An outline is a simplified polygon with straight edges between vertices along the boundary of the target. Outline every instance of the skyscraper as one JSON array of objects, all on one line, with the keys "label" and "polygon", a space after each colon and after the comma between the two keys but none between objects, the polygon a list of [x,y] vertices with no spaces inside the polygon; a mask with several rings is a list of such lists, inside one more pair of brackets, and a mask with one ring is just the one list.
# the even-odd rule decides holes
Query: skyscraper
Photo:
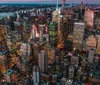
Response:
[{"label": "skyscraper", "polygon": [[85,9],[83,7],[83,2],[81,2],[79,12],[79,19],[82,20],[83,20],[84,12]]},{"label": "skyscraper", "polygon": [[90,9],[86,10],[85,11],[84,20],[87,24],[88,28],[93,28],[94,18],[94,11]]},{"label": "skyscraper", "polygon": [[65,37],[67,38],[68,34],[73,32],[74,28],[74,20],[73,19],[69,19],[65,22],[63,22],[63,26],[64,36]]},{"label": "skyscraper", "polygon": [[74,75],[74,68],[75,67],[71,66],[69,68],[69,78],[72,79],[73,79]]},{"label": "skyscraper", "polygon": [[73,38],[74,47],[78,48],[82,46],[81,45],[83,44],[83,38],[85,26],[85,23],[74,23],[74,27]]},{"label": "skyscraper", "polygon": [[37,44],[33,44],[32,49],[33,49],[34,61],[35,65],[38,65],[38,57],[39,45]]},{"label": "skyscraper", "polygon": [[64,9],[65,8],[66,0],[62,0],[62,9]]},{"label": "skyscraper", "polygon": [[33,81],[34,85],[39,85],[40,81],[40,76],[39,67],[38,66],[34,66],[33,69]]},{"label": "skyscraper", "polygon": [[39,65],[39,67],[41,72],[47,72],[48,68],[48,55],[46,51],[42,50],[39,54],[38,59],[39,63],[38,61]]},{"label": "skyscraper", "polygon": [[0,69],[3,73],[4,72],[6,71],[6,67],[8,67],[8,63],[5,61],[7,60],[6,53],[8,52],[7,39],[6,35],[7,37],[6,32],[7,34],[6,26],[4,25],[0,25],[0,63],[1,61],[0,65]]},{"label": "skyscraper", "polygon": [[28,43],[22,43],[20,47],[20,55],[23,56],[30,57],[31,50],[30,49],[30,44]]},{"label": "skyscraper", "polygon": [[96,35],[97,39],[97,50],[96,50],[98,54],[100,51],[100,35]]},{"label": "skyscraper", "polygon": [[39,38],[40,36],[39,31],[39,27],[37,23],[36,22],[33,26],[32,24],[32,27],[30,35],[30,39],[28,40],[32,39],[35,39],[36,37]]},{"label": "skyscraper", "polygon": [[40,38],[43,37],[45,26],[46,25],[39,25],[40,33]]},{"label": "skyscraper", "polygon": [[94,49],[90,49],[89,51],[88,60],[89,63],[93,63],[94,56],[95,50]]},{"label": "skyscraper", "polygon": [[55,22],[51,22],[49,25],[49,38],[50,44],[52,47],[56,47],[57,45],[57,38],[58,40],[57,35],[57,23]]}]

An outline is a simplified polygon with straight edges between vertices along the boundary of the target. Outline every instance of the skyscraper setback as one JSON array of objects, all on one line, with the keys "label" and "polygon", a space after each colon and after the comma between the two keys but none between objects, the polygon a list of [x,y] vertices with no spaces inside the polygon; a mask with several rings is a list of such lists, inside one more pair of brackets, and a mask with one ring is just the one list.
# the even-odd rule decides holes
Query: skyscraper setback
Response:
[{"label": "skyscraper setback", "polygon": [[93,28],[94,18],[94,14],[93,10],[89,9],[85,10],[84,20],[87,24],[88,28]]}]

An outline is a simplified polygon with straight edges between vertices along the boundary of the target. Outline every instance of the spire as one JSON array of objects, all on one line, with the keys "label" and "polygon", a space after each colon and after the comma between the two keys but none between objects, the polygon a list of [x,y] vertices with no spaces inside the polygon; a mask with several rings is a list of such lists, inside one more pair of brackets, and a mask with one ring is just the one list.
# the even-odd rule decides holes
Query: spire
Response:
[{"label": "spire", "polygon": [[58,0],[57,1],[57,5],[56,10],[58,10]]},{"label": "spire", "polygon": [[62,0],[62,9],[64,9],[65,8],[66,0]]}]

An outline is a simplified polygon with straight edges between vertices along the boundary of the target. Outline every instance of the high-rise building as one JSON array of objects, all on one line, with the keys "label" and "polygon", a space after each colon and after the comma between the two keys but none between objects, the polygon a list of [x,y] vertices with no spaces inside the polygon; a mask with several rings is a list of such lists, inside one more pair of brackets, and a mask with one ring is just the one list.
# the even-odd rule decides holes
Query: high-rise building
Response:
[{"label": "high-rise building", "polygon": [[40,85],[40,74],[39,67],[38,66],[34,66],[33,69],[33,81],[34,85]]},{"label": "high-rise building", "polygon": [[[6,26],[5,25],[0,25],[0,61],[1,63],[0,63],[0,69],[2,72],[5,72],[6,71],[6,67],[8,67],[8,63],[6,62],[7,59],[6,59],[7,57],[6,57],[6,54],[8,52],[8,47],[7,47],[7,37],[6,36],[7,36],[7,34],[6,35],[7,31],[6,31]],[[5,62],[6,62],[6,63]],[[6,66],[7,65],[7,66]]]},{"label": "high-rise building", "polygon": [[95,29],[99,30],[100,28],[100,18],[96,18],[95,21],[96,28]]},{"label": "high-rise building", "polygon": [[30,57],[31,50],[30,45],[29,43],[22,43],[20,47],[20,55],[26,57]]},{"label": "high-rise building", "polygon": [[82,71],[82,68],[80,66],[77,71],[77,79],[80,79]]},{"label": "high-rise building", "polygon": [[6,56],[5,55],[1,55],[0,53],[0,70],[3,74],[4,73],[6,72],[5,59]]},{"label": "high-rise building", "polygon": [[49,25],[49,38],[50,44],[52,47],[56,47],[57,43],[57,38],[58,40],[57,35],[57,23],[55,22],[51,22]]},{"label": "high-rise building", "polygon": [[54,22],[58,22],[58,11],[56,9],[52,14],[52,21]]},{"label": "high-rise building", "polygon": [[[74,28],[74,20],[72,19],[67,18],[67,21],[62,22],[62,27],[63,31],[62,29],[63,37],[65,44],[64,43],[65,46],[63,47],[67,48],[67,50],[71,51],[72,47],[73,47],[72,42],[72,40],[68,39],[68,36],[72,36],[72,35]],[[69,48],[71,49],[68,49]]]},{"label": "high-rise building", "polygon": [[87,24],[88,29],[89,28],[93,28],[94,20],[94,11],[90,9],[86,10],[85,11],[84,20]]},{"label": "high-rise building", "polygon": [[66,83],[66,78],[64,76],[61,80],[61,85],[65,85]]},{"label": "high-rise building", "polygon": [[74,75],[74,68],[75,67],[71,66],[69,68],[69,74],[68,72],[69,76],[69,79],[73,79]]},{"label": "high-rise building", "polygon": [[83,19],[84,15],[84,12],[85,10],[83,6],[84,5],[83,2],[81,2],[79,12],[79,20],[83,20],[84,18]]},{"label": "high-rise building", "polygon": [[88,49],[92,48],[96,49],[97,47],[97,37],[93,35],[92,35],[88,37],[86,42],[86,46]]},{"label": "high-rise building", "polygon": [[[32,46],[32,54],[34,58],[34,64],[37,65],[38,65],[38,58],[39,46],[38,44],[32,44],[31,48]],[[35,48],[35,49],[34,50],[34,48]]]},{"label": "high-rise building", "polygon": [[34,24],[32,27],[30,35],[30,39],[28,40],[33,39],[37,38],[35,37],[39,38],[40,36],[39,32],[39,28],[38,24]]},{"label": "high-rise building", "polygon": [[87,3],[85,6],[85,10],[88,10],[89,7]]},{"label": "high-rise building", "polygon": [[48,70],[48,55],[46,51],[42,50],[39,54],[38,59],[38,64],[41,72],[47,72]]},{"label": "high-rise building", "polygon": [[77,68],[79,64],[79,62],[78,57],[74,56],[72,56],[71,59],[71,64],[75,66]]},{"label": "high-rise building", "polygon": [[94,62],[95,64],[99,64],[100,59],[99,56],[96,56]]},{"label": "high-rise building", "polygon": [[44,33],[45,25],[39,25],[40,33],[40,39],[42,37]]},{"label": "high-rise building", "polygon": [[97,41],[97,48],[96,52],[99,53],[100,51],[100,35],[96,35]]},{"label": "high-rise building", "polygon": [[70,80],[67,80],[65,85],[72,85],[73,81],[69,79]]},{"label": "high-rise building", "polygon": [[65,8],[66,0],[62,0],[62,9],[64,9]]},{"label": "high-rise building", "polygon": [[80,10],[82,13],[83,7],[83,2],[81,2],[80,6]]},{"label": "high-rise building", "polygon": [[63,29],[65,37],[66,37],[71,33],[73,32],[74,28],[74,20],[72,19],[68,19],[67,21],[62,23],[63,25]]},{"label": "high-rise building", "polygon": [[85,23],[74,23],[74,27],[73,38],[73,43],[75,48],[78,48],[82,46],[83,42],[83,38],[85,26]]},{"label": "high-rise building", "polygon": [[88,60],[89,63],[93,63],[95,51],[94,49],[90,49],[89,51]]}]

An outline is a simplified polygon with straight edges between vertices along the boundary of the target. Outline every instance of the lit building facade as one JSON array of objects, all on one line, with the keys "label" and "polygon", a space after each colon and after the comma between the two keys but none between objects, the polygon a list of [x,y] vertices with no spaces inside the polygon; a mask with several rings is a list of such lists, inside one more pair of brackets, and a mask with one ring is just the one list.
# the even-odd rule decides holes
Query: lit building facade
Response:
[{"label": "lit building facade", "polygon": [[75,48],[80,48],[82,46],[83,42],[84,31],[85,27],[85,23],[74,23],[74,27],[73,36],[73,43]]},{"label": "lit building facade", "polygon": [[38,59],[38,64],[41,72],[47,72],[48,70],[48,56],[47,51],[46,53],[43,49],[39,54]]},{"label": "lit building facade", "polygon": [[93,28],[94,20],[94,11],[90,9],[89,9],[85,11],[84,20],[87,24],[87,27],[92,28]]},{"label": "lit building facade", "polygon": [[88,37],[86,41],[86,46],[88,49],[92,48],[96,49],[97,42],[97,38],[94,36],[92,35]]},{"label": "lit building facade", "polygon": [[45,25],[39,25],[40,35],[40,39],[42,37],[44,33]]},{"label": "lit building facade", "polygon": [[48,33],[48,29],[46,25],[45,24],[41,24],[37,25],[39,24],[35,24],[33,25],[32,26],[32,27],[30,35],[30,39],[41,38],[43,37],[43,35]]},{"label": "lit building facade", "polygon": [[96,50],[96,53],[99,53],[100,51],[100,35],[94,35],[96,36],[92,35],[88,37],[86,41],[86,47],[88,50],[92,48]]},{"label": "lit building facade", "polygon": [[99,53],[100,53],[100,35],[96,35],[97,39],[97,47],[96,52]]},{"label": "lit building facade", "polygon": [[65,8],[66,0],[62,0],[62,9],[64,9]]},{"label": "lit building facade", "polygon": [[5,36],[7,36],[6,32],[7,34],[6,26],[4,25],[0,25],[0,69],[3,73],[6,72],[6,67],[8,66],[5,66],[9,64],[5,64],[6,60],[6,55],[4,55],[8,52],[7,41],[7,37]]},{"label": "lit building facade", "polygon": [[57,22],[58,22],[58,11],[56,9],[52,14],[52,21]]},{"label": "lit building facade", "polygon": [[[37,65],[38,65],[38,58],[39,46],[38,44],[33,44],[32,47],[32,51],[31,49],[34,59],[34,64]],[[35,48],[35,49],[34,50],[34,48]]]},{"label": "lit building facade", "polygon": [[67,21],[62,23],[63,24],[63,28],[64,34],[66,37],[71,33],[73,33],[74,27],[74,20],[72,19],[68,19]]},{"label": "lit building facade", "polygon": [[22,43],[20,47],[20,55],[24,57],[30,57],[31,53],[31,51],[30,44],[28,43]]},{"label": "lit building facade", "polygon": [[40,74],[39,67],[38,66],[34,66],[33,69],[33,81],[34,85],[40,85]]},{"label": "lit building facade", "polygon": [[71,66],[69,67],[69,71],[68,75],[69,73],[69,77],[71,80],[74,76],[74,68],[75,67]]},{"label": "lit building facade", "polygon": [[99,30],[100,28],[100,18],[96,18],[95,23],[96,24],[96,28],[95,29]]},{"label": "lit building facade", "polygon": [[93,63],[95,51],[94,49],[90,49],[89,51],[88,60],[89,63]]},{"label": "lit building facade", "polygon": [[57,45],[57,38],[58,40],[57,33],[58,35],[57,28],[58,26],[56,22],[51,22],[49,25],[49,40],[50,44],[52,47],[56,47]]}]

